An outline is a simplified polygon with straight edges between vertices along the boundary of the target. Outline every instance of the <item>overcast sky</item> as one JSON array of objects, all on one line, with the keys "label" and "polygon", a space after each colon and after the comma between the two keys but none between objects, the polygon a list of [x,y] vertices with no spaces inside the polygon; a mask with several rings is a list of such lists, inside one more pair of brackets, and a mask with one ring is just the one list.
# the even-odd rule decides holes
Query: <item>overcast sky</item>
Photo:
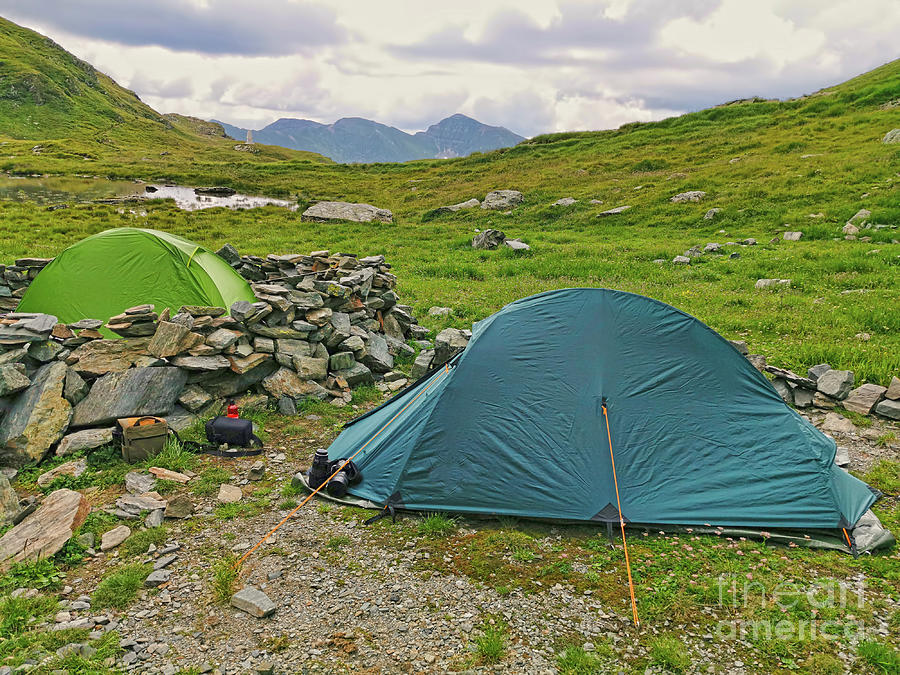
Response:
[{"label": "overcast sky", "polygon": [[445,0],[441,2],[394,0],[252,0],[0,0],[0,15],[41,32],[132,90],[159,112],[177,112],[258,128],[282,117],[300,117],[328,123],[345,116],[361,116],[415,132],[457,111],[529,136],[548,131],[613,128],[630,121],[646,121],[754,95],[783,98],[805,94],[842,81],[899,57],[900,0]]}]

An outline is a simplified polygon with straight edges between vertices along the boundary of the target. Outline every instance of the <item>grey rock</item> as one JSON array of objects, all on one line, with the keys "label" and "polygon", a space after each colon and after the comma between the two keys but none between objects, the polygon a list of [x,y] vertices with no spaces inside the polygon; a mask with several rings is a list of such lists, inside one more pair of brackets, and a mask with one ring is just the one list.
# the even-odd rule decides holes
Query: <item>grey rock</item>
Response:
[{"label": "grey rock", "polygon": [[521,192],[514,190],[496,190],[488,193],[485,197],[481,204],[481,208],[487,210],[507,210],[523,202],[524,198]]},{"label": "grey rock", "polygon": [[794,404],[794,399],[793,390],[785,379],[781,378],[776,378],[772,383],[773,386],[778,393],[787,404]]},{"label": "grey rock", "polygon": [[193,513],[193,504],[187,496],[183,495],[177,495],[169,500],[165,508],[164,513],[165,517],[170,518],[177,518],[181,519],[190,517]]},{"label": "grey rock", "polygon": [[315,203],[302,213],[301,220],[311,222],[327,222],[333,220],[339,220],[355,222],[378,222],[389,223],[393,222],[393,215],[391,211],[363,203],[333,202],[326,202]]},{"label": "grey rock", "polygon": [[276,353],[285,354],[291,358],[311,355],[311,346],[308,341],[296,339],[278,339],[276,342]]},{"label": "grey rock", "polygon": [[243,493],[240,487],[228,484],[221,484],[217,496],[217,500],[222,503],[235,503],[241,501]]},{"label": "grey rock", "polygon": [[295,369],[300,377],[305,380],[315,380],[319,381],[323,380],[327,377],[329,360],[316,358],[305,356],[301,356],[293,358],[293,364]]},{"label": "grey rock", "polygon": [[0,474],[0,527],[11,521],[16,516],[19,511],[19,501],[15,491],[11,486],[9,481],[4,474]]},{"label": "grey rock", "polygon": [[264,618],[273,614],[276,610],[276,606],[268,596],[260,590],[250,586],[247,586],[233,595],[231,599],[231,605],[258,618]]},{"label": "grey rock", "polygon": [[677,194],[670,198],[670,202],[674,203],[695,202],[700,202],[707,193],[703,191],[695,190],[693,191],[689,191]]},{"label": "grey rock", "polygon": [[135,495],[141,495],[145,493],[153,491],[156,487],[156,477],[151,474],[141,471],[131,471],[125,475],[125,487],[128,492]]},{"label": "grey rock", "polygon": [[468,343],[468,339],[463,331],[453,328],[446,328],[439,333],[435,340],[435,366],[444,363],[457,354],[465,349]]},{"label": "grey rock", "polygon": [[886,133],[882,140],[882,143],[887,144],[891,144],[900,143],[900,129],[892,129]]},{"label": "grey rock", "polygon": [[258,460],[249,468],[247,476],[248,480],[257,481],[262,479],[265,473],[266,468],[265,464],[262,460]]},{"label": "grey rock", "polygon": [[270,354],[275,352],[275,342],[272,338],[256,337],[253,341],[253,345],[256,352]]},{"label": "grey rock", "polygon": [[885,394],[885,398],[892,400],[900,400],[900,378],[893,376]]},{"label": "grey rock", "polygon": [[213,356],[179,356],[171,359],[171,363],[176,367],[191,371],[203,371],[208,372],[226,369],[230,368],[230,362],[224,356],[218,355]]},{"label": "grey rock", "polygon": [[55,452],[56,456],[66,456],[84,450],[88,450],[106,445],[112,442],[113,434],[113,427],[95,428],[81,430],[67,435],[59,442]]},{"label": "grey rock", "polygon": [[203,389],[215,398],[225,398],[241,394],[260,382],[278,369],[278,365],[273,359],[268,359],[255,366],[240,373],[229,371],[222,371],[202,376],[202,380],[198,380],[198,384],[202,385]]},{"label": "grey rock", "polygon": [[297,409],[295,400],[291,397],[286,395],[281,395],[278,400],[277,407],[280,414],[287,416],[297,416]]},{"label": "grey rock", "polygon": [[514,250],[521,251],[530,251],[531,247],[526,243],[517,238],[512,239],[506,239],[503,243],[503,245]]},{"label": "grey rock", "polygon": [[567,206],[575,204],[577,201],[576,199],[569,197],[565,197],[559,199],[551,205],[554,206]]},{"label": "grey rock", "polygon": [[435,355],[434,350],[424,350],[416,357],[410,372],[410,376],[413,380],[417,380],[431,370]]},{"label": "grey rock", "polygon": [[755,289],[770,289],[784,286],[785,287],[790,286],[792,280],[788,279],[758,279],[755,283]]},{"label": "grey rock", "polygon": [[609,209],[599,213],[598,216],[602,217],[606,217],[616,215],[623,213],[632,207],[629,205],[625,205]]},{"label": "grey rock", "polygon": [[367,355],[360,360],[372,371],[378,373],[385,373],[391,371],[394,365],[394,359],[389,351],[388,344],[384,337],[376,334],[371,334],[367,344]]},{"label": "grey rock", "polygon": [[159,509],[165,509],[167,505],[166,501],[156,499],[150,496],[126,494],[116,499],[116,507],[124,513],[134,516],[138,516],[143,511],[151,511]]},{"label": "grey rock", "polygon": [[438,213],[450,213],[462,210],[479,207],[481,202],[477,199],[473,198],[464,202],[452,205],[440,207],[437,210]]},{"label": "grey rock", "polygon": [[25,366],[19,363],[13,364],[0,365],[0,397],[9,396],[25,389],[31,384],[31,380],[27,376]]},{"label": "grey rock", "polygon": [[881,386],[869,383],[866,383],[851,391],[843,402],[844,409],[866,415],[870,414],[887,391],[886,387]]},{"label": "grey rock", "polygon": [[161,569],[152,571],[144,581],[144,586],[148,588],[154,588],[166,583],[170,580],[171,572],[168,570]]},{"label": "grey rock", "polygon": [[429,316],[435,317],[439,317],[448,316],[452,314],[452,309],[448,307],[444,307],[432,306],[428,311]]},{"label": "grey rock", "polygon": [[125,525],[120,525],[104,533],[101,538],[100,550],[105,551],[113,549],[123,543],[131,534],[131,529]]},{"label": "grey rock", "polygon": [[783,239],[787,241],[799,241],[802,237],[803,232],[797,231],[787,231],[783,233]]},{"label": "grey rock", "polygon": [[366,384],[372,384],[374,380],[372,373],[365,365],[356,362],[350,368],[338,370],[334,374],[345,379],[349,386],[354,387]]},{"label": "grey rock", "polygon": [[206,344],[218,350],[224,350],[233,345],[242,337],[242,333],[232,330],[222,328],[214,331],[206,339]]},{"label": "grey rock", "polygon": [[495,229],[487,229],[476,234],[472,241],[472,247],[478,249],[491,250],[495,249],[505,241],[506,237],[502,231]]},{"label": "grey rock", "polygon": [[163,524],[165,511],[164,509],[156,509],[149,512],[144,521],[145,527],[150,528],[158,527]]},{"label": "grey rock", "polygon": [[848,434],[856,432],[857,428],[850,420],[835,412],[828,412],[822,425],[822,430],[835,433]]},{"label": "grey rock", "polygon": [[96,381],[87,397],[76,406],[72,426],[92,426],[113,423],[117,418],[147,415],[166,415],[170,413],[187,380],[187,373],[176,367],[153,367],[151,368],[136,368],[120,373],[109,373]]},{"label": "grey rock", "polygon": [[722,246],[720,244],[713,242],[706,244],[703,249],[703,253],[713,253],[722,251]]},{"label": "grey rock", "polygon": [[808,369],[808,376],[810,380],[817,381],[820,376],[825,373],[832,369],[829,364],[818,364],[813,366]]},{"label": "grey rock", "polygon": [[212,402],[212,397],[203,389],[196,385],[187,385],[178,398],[178,401],[184,408],[193,413],[199,412]]},{"label": "grey rock", "polygon": [[813,405],[814,397],[815,393],[808,389],[798,387],[793,390],[794,404],[796,408],[807,408]]},{"label": "grey rock", "polygon": [[175,554],[170,554],[168,555],[162,555],[154,562],[153,567],[154,570],[158,570],[162,569],[166,567],[175,561],[179,557]]},{"label": "grey rock", "polygon": [[727,341],[740,353],[745,356],[749,354],[748,344],[744,341],[732,340]]},{"label": "grey rock", "polygon": [[888,399],[886,399],[877,404],[874,411],[876,414],[894,420],[900,420],[900,401]]},{"label": "grey rock", "polygon": [[830,370],[820,375],[816,381],[817,389],[822,394],[838,400],[842,400],[846,398],[853,387],[854,381],[854,375],[852,371],[842,370]]},{"label": "grey rock", "polygon": [[675,264],[690,264],[692,258],[682,255],[677,255],[671,260]]},{"label": "grey rock", "polygon": [[76,405],[88,394],[90,387],[84,379],[73,368],[69,368],[66,375],[63,392],[63,396],[71,405]]},{"label": "grey rock", "polygon": [[849,465],[850,461],[849,452],[847,446],[837,446],[835,456],[834,462],[837,466],[841,467],[845,467]]},{"label": "grey rock", "polygon": [[722,211],[722,209],[717,207],[708,210],[704,216],[704,220],[713,220],[716,216],[716,215]]},{"label": "grey rock", "polygon": [[41,367],[34,376],[29,387],[14,395],[0,426],[0,463],[18,467],[41,458],[53,444],[61,438],[69,424],[72,414],[72,407],[62,396],[67,367],[62,362],[52,362]]},{"label": "grey rock", "polygon": [[37,361],[44,363],[54,360],[59,354],[63,350],[63,346],[59,343],[52,340],[47,340],[43,341],[33,342],[27,348],[28,355]]},{"label": "grey rock", "polygon": [[352,352],[338,352],[330,356],[330,367],[332,371],[338,371],[352,368],[355,363],[355,359]]},{"label": "grey rock", "polygon": [[83,474],[87,467],[87,462],[86,458],[82,458],[72,461],[66,462],[45,472],[38,477],[37,482],[38,486],[43,487],[49,486],[56,478],[63,477],[71,477],[76,478]]}]

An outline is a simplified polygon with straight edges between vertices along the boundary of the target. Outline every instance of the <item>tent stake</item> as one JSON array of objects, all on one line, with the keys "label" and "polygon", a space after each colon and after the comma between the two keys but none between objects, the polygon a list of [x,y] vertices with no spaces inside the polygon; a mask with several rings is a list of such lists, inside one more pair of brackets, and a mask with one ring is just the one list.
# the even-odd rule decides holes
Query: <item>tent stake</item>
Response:
[{"label": "tent stake", "polygon": [[626,564],[634,625],[639,628],[639,622],[636,604],[635,595],[625,532],[624,518],[623,518],[619,494],[611,436],[606,404],[604,400],[602,404],[602,409],[605,421],[610,452],[611,463],[614,479],[614,483],[617,501],[617,505]]}]

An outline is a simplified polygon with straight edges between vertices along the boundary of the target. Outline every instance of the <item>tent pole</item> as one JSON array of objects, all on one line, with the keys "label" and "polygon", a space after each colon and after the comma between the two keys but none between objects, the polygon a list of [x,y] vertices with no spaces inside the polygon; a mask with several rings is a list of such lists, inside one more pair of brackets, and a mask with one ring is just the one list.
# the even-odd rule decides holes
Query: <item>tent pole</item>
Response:
[{"label": "tent pole", "polygon": [[602,409],[605,421],[610,452],[611,463],[614,479],[614,483],[617,501],[617,505],[626,564],[630,595],[633,614],[633,620],[636,627],[640,625],[636,605],[635,595],[625,532],[624,519],[622,513],[617,480],[611,436],[606,404],[604,400],[602,404]]}]

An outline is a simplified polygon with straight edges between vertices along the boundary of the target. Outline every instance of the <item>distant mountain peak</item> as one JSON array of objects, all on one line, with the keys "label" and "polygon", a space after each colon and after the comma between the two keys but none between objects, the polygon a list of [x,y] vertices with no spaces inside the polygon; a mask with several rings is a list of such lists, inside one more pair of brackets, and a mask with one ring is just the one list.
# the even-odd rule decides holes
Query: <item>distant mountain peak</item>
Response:
[{"label": "distant mountain peak", "polygon": [[[320,153],[342,163],[399,162],[421,159],[457,157],[511,146],[521,142],[524,138],[502,127],[486,125],[461,113],[456,113],[412,135],[394,127],[360,117],[343,117],[330,124],[324,124],[310,120],[293,118],[281,118],[259,130],[251,130],[257,142]],[[246,137],[247,129],[219,122],[231,137],[240,140]]]}]

